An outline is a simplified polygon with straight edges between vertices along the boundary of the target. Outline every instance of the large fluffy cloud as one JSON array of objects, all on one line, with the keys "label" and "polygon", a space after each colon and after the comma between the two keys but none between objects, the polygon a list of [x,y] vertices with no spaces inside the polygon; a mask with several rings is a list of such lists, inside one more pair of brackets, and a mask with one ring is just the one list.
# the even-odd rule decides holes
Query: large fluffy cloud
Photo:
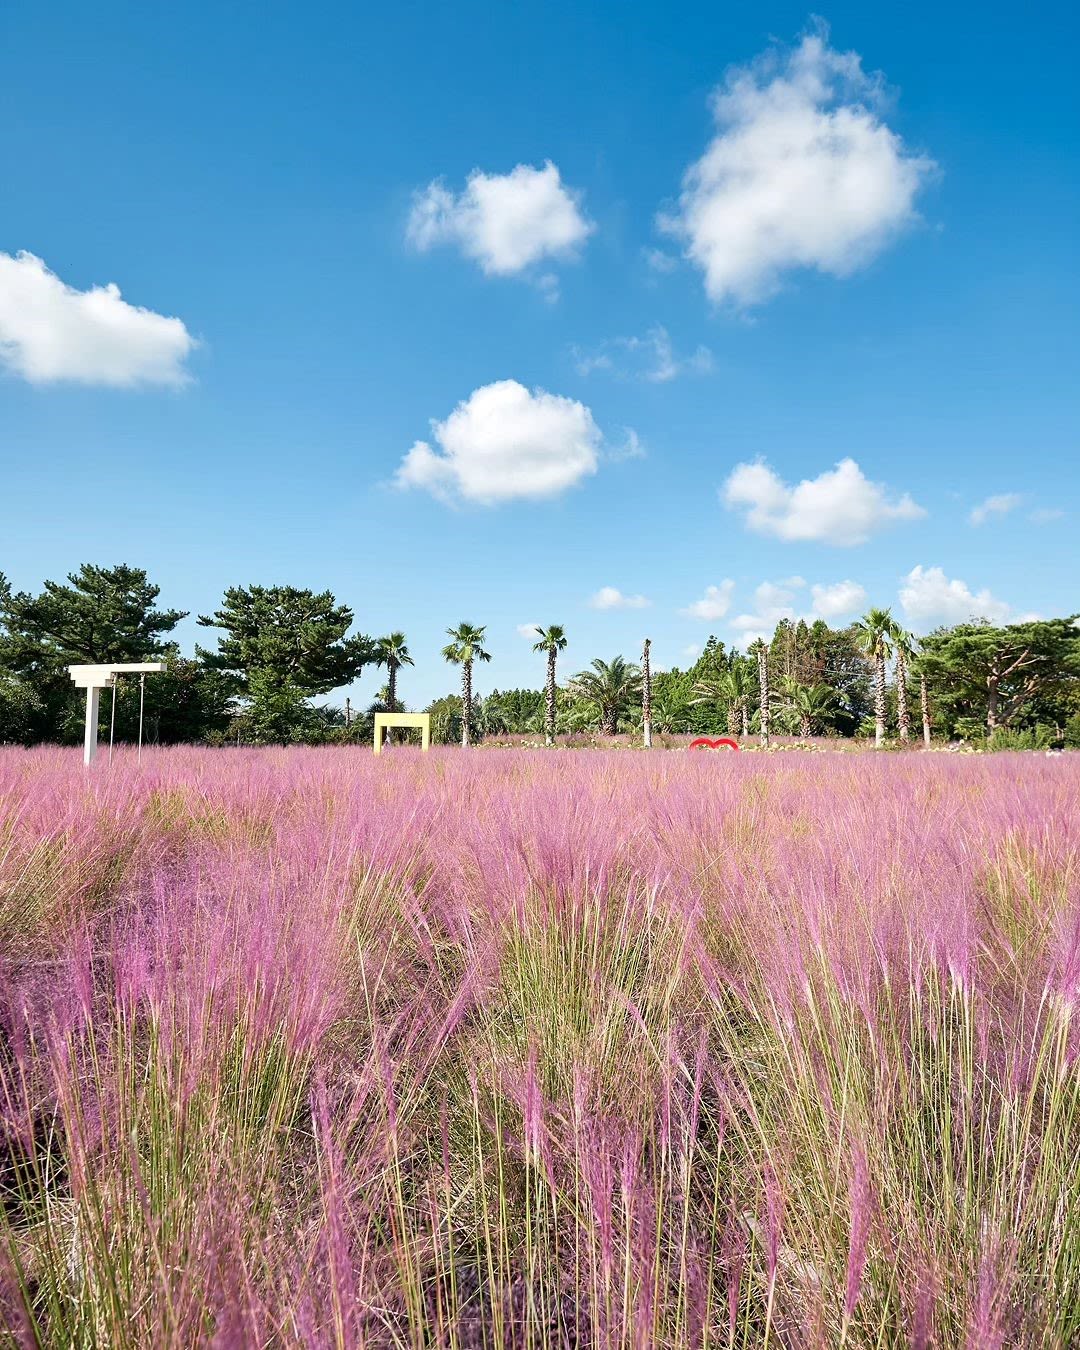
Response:
[{"label": "large fluffy cloud", "polygon": [[686,171],[677,212],[660,218],[661,227],[683,239],[687,256],[703,270],[708,295],[714,300],[749,304],[765,299],[777,289],[783,272],[800,266],[843,277],[868,261],[915,216],[914,199],[934,167],[930,159],[909,153],[898,135],[880,118],[880,79],[864,74],[858,54],[834,51],[821,32],[806,36],[791,53],[770,52],[749,67],[733,68],[711,101],[718,130],[701,158]]},{"label": "large fluffy cloud", "polygon": [[395,477],[398,486],[423,488],[445,499],[460,498],[489,506],[514,499],[552,497],[597,471],[602,437],[589,409],[578,401],[527,388],[513,380],[503,380],[478,388],[443,421],[431,424],[438,450],[426,441],[417,441],[403,459]]},{"label": "large fluffy cloud", "polygon": [[465,255],[477,262],[485,273],[504,276],[519,273],[546,258],[572,256],[594,228],[581,209],[579,194],[563,185],[558,168],[549,161],[541,169],[519,163],[509,174],[499,175],[473,170],[460,194],[453,193],[438,179],[417,195],[408,220],[407,237],[422,252],[440,243],[455,243]]},{"label": "large fluffy cloud", "polygon": [[907,493],[892,499],[883,485],[868,481],[856,461],[846,457],[832,469],[793,485],[786,484],[764,461],[738,464],[724,484],[723,499],[729,507],[746,509],[746,522],[753,530],[791,541],[820,541],[839,546],[851,546],[864,543],[879,529],[893,522],[914,520],[926,514]]},{"label": "large fluffy cloud", "polygon": [[0,252],[0,365],[34,383],[65,381],[121,387],[150,384],[178,386],[189,379],[183,363],[197,344],[181,320],[128,304],[114,283],[81,291],[68,286],[35,255],[22,251],[14,256]]},{"label": "large fluffy cloud", "polygon": [[924,630],[940,624],[958,624],[981,618],[994,623],[1007,623],[1038,617],[1033,614],[1016,613],[1010,604],[996,597],[986,588],[974,593],[964,580],[947,577],[941,567],[926,567],[919,565],[913,568],[903,580],[899,594],[900,603],[909,622],[915,629]]}]

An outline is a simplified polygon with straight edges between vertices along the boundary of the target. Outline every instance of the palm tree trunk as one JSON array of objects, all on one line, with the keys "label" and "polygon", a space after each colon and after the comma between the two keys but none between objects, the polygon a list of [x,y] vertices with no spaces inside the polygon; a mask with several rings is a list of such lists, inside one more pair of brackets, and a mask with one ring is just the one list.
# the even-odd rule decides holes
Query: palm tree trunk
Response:
[{"label": "palm tree trunk", "polygon": [[470,745],[472,688],[472,662],[467,660],[462,663],[462,747],[467,749]]},{"label": "palm tree trunk", "polygon": [[[396,689],[397,667],[393,660],[387,662],[388,680],[388,712],[392,713],[397,711],[396,702]],[[393,745],[393,728],[387,728],[385,740],[388,745]]]},{"label": "palm tree trunk", "polygon": [[738,733],[738,707],[734,700],[728,704],[726,713],[727,731],[729,736],[733,738],[737,737]]},{"label": "palm tree trunk", "polygon": [[550,747],[554,745],[556,720],[556,647],[550,646],[548,652],[546,692],[545,725],[545,737],[546,745]]},{"label": "palm tree trunk", "polygon": [[907,674],[906,659],[903,649],[898,646],[896,650],[897,710],[899,733],[900,740],[904,742],[909,741],[910,721],[910,715],[908,703]]},{"label": "palm tree trunk", "polygon": [[884,653],[879,650],[875,656],[874,691],[875,717],[875,748],[880,747],[884,740],[886,728],[886,681]]},{"label": "palm tree trunk", "polygon": [[920,698],[923,729],[923,737],[924,743],[928,748],[931,743],[931,729],[930,712],[927,680],[925,674],[920,674]]},{"label": "palm tree trunk", "polygon": [[742,698],[741,704],[742,734],[744,738],[749,738],[750,734],[750,725],[749,702],[748,698]]},{"label": "palm tree trunk", "polygon": [[646,638],[643,645],[642,668],[642,700],[643,722],[643,740],[645,749],[650,749],[652,745],[651,688],[650,653],[651,641]]},{"label": "palm tree trunk", "polygon": [[769,722],[770,691],[769,684],[768,659],[768,650],[763,642],[757,653],[758,665],[760,707],[760,742],[763,747],[768,748],[770,743]]},{"label": "palm tree trunk", "polygon": [[800,732],[801,739],[809,739],[812,734],[812,727],[810,717],[805,715],[801,717]]}]

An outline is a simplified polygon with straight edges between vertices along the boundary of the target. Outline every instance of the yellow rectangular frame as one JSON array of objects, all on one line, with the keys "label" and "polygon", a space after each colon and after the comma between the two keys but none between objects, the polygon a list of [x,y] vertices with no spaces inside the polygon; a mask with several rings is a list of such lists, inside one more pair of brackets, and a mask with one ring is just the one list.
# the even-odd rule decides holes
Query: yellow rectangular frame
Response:
[{"label": "yellow rectangular frame", "polygon": [[390,728],[397,727],[418,728],[421,733],[421,750],[426,753],[430,748],[431,739],[430,732],[430,714],[396,713],[376,713],[374,719],[374,737],[373,752],[377,755],[382,752],[385,731]]}]

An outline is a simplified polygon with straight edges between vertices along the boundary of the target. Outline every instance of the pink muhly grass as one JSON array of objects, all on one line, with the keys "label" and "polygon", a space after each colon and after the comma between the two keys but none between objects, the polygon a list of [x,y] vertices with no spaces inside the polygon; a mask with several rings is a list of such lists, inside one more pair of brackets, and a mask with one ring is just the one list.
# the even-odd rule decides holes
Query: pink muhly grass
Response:
[{"label": "pink muhly grass", "polygon": [[857,1145],[852,1147],[851,1178],[849,1190],[850,1210],[849,1244],[844,1305],[844,1319],[850,1319],[859,1300],[867,1256],[867,1247],[873,1215],[873,1200],[865,1151]]}]

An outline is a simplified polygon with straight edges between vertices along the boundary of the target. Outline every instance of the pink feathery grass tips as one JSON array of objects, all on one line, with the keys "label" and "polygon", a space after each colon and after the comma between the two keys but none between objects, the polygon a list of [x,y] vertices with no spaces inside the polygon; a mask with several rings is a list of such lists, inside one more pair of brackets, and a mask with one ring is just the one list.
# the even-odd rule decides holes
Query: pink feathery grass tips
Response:
[{"label": "pink feathery grass tips", "polygon": [[846,1346],[1080,1345],[1080,1016],[1080,763],[1033,756],[728,755],[672,755],[413,752],[402,746],[380,759],[349,749],[119,751],[87,776],[75,752],[0,750],[0,1340],[14,1345],[444,1347],[676,1350],[816,1344]]}]

